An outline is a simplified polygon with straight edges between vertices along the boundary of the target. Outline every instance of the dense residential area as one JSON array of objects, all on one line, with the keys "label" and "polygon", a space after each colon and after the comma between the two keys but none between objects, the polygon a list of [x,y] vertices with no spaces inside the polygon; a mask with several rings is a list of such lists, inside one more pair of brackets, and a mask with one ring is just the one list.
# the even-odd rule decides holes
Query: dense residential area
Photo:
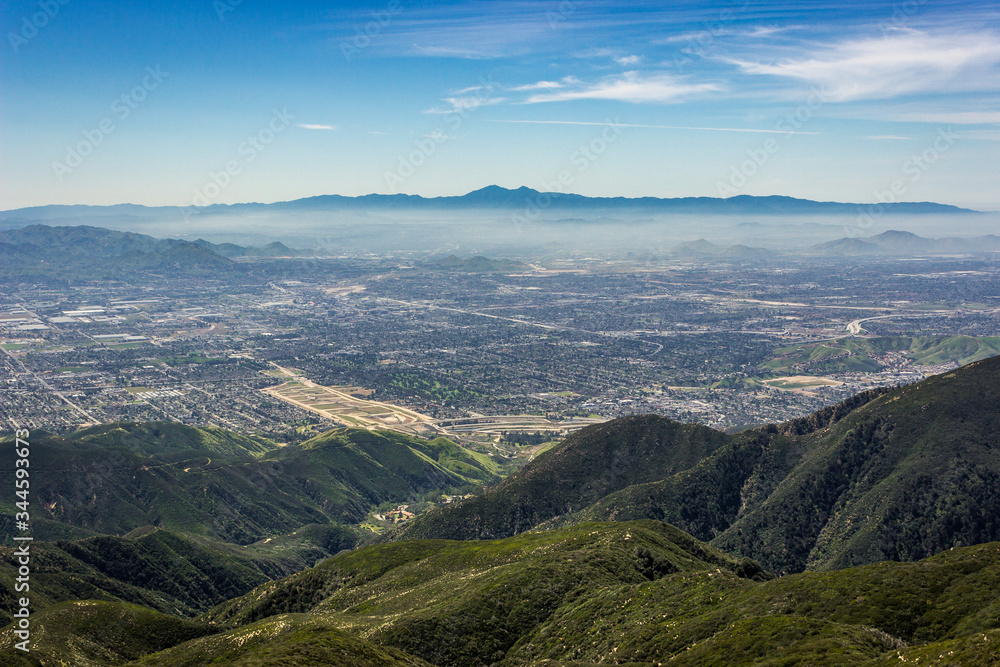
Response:
[{"label": "dense residential area", "polygon": [[[452,263],[406,258],[247,259],[203,277],[194,288],[183,275],[72,285],[22,281],[0,290],[2,393],[28,426],[59,433],[90,423],[163,420],[210,425],[286,439],[338,424],[334,417],[262,391],[297,377],[322,386],[346,388],[369,400],[398,405],[437,421],[534,415],[542,426],[573,428],[573,420],[655,413],[722,429],[792,419],[872,387],[906,384],[1000,351],[995,262],[989,256],[924,259],[871,260],[843,269],[841,260],[779,255],[769,260],[666,255],[637,262],[624,257],[597,268],[590,259],[536,259],[509,270],[454,270]],[[960,295],[951,286],[958,275],[967,283]]]}]

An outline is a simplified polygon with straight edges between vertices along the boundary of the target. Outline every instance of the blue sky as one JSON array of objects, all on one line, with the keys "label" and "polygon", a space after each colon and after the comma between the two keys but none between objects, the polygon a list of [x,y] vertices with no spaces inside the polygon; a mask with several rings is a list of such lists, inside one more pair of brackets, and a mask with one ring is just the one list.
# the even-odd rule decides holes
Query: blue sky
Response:
[{"label": "blue sky", "polygon": [[248,0],[136,3],[71,0],[8,0],[0,10],[4,37],[0,58],[0,209],[56,203],[179,205],[287,200],[320,194],[413,193],[427,196],[460,194],[491,184],[614,196],[716,196],[777,194],[834,201],[935,201],[992,210],[1000,207],[1000,2],[808,2],[633,3],[596,0],[338,3]]}]

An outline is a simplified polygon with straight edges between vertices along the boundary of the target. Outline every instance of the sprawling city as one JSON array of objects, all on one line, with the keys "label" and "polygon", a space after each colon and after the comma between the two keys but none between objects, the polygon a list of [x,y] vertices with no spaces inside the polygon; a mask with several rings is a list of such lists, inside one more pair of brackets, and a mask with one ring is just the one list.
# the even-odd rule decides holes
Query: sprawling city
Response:
[{"label": "sprawling city", "polygon": [[[212,425],[295,443],[337,425],[387,428],[413,434],[438,434],[498,449],[521,434],[549,433],[556,437],[596,421],[649,412],[725,430],[792,419],[874,387],[904,385],[1000,352],[1000,302],[996,294],[999,266],[990,255],[856,260],[790,257],[721,259],[704,256],[650,259],[528,258],[501,263],[481,258],[484,269],[420,257],[338,258],[244,260],[226,274],[192,281],[184,277],[63,287],[25,285],[2,293],[4,397],[28,427],[60,433],[103,422],[164,420]],[[298,279],[259,277],[259,272]]]}]

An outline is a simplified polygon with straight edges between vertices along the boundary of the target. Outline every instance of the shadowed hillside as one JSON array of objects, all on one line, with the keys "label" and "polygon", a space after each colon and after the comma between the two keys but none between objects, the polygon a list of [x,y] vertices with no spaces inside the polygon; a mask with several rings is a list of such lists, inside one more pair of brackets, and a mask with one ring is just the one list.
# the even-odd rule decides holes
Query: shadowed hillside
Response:
[{"label": "shadowed hillside", "polygon": [[808,418],[727,435],[702,427],[680,425],[658,417],[626,418],[580,431],[480,497],[429,513],[398,532],[395,538],[430,537],[462,538],[508,536],[539,526],[587,520],[652,518],[667,521],[725,550],[757,559],[767,568],[782,572],[843,567],[885,560],[916,560],[952,547],[1000,539],[1000,441],[1000,359],[994,357],[908,387],[862,395]]},{"label": "shadowed hillside", "polygon": [[[32,439],[32,464],[47,471],[33,485],[35,536],[44,539],[80,537],[96,533],[123,535],[139,527],[151,526],[243,544],[290,532],[309,524],[356,523],[381,502],[403,502],[428,492],[497,480],[493,461],[442,439],[429,441],[393,433],[341,428],[324,433],[299,445],[279,448],[265,439],[244,437],[219,429],[202,429],[167,423],[127,424],[95,426],[64,437],[42,436]],[[0,501],[0,529],[12,531],[13,496]],[[0,471],[12,475],[14,456],[12,447],[1,447]]]}]

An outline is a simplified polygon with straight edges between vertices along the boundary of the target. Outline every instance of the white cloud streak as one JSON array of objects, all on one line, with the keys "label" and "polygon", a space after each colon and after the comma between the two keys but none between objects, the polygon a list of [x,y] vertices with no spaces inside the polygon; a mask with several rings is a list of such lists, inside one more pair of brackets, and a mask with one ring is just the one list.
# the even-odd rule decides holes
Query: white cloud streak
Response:
[{"label": "white cloud streak", "polygon": [[539,81],[533,84],[527,84],[511,88],[512,91],[530,91],[550,89],[557,89],[563,87],[563,84],[553,81],[546,81]]},{"label": "white cloud streak", "polygon": [[733,59],[727,61],[739,66],[744,73],[798,80],[821,89],[829,100],[839,102],[869,99],[882,99],[911,94],[951,92],[958,90],[990,91],[1000,89],[1000,78],[995,68],[1000,61],[1000,39],[994,33],[976,33],[935,35],[914,31],[903,31],[880,38],[844,42],[824,47],[807,56],[770,63]]},{"label": "white cloud streak", "polygon": [[456,112],[468,112],[486,106],[492,106],[506,101],[505,97],[468,96],[465,97],[457,96],[442,99],[449,105],[445,107],[435,107],[427,110],[423,113],[444,115]]},{"label": "white cloud streak", "polygon": [[676,77],[663,74],[644,74],[634,71],[625,73],[619,77],[610,78],[595,84],[574,89],[563,89],[556,92],[542,93],[530,96],[525,102],[529,104],[578,100],[612,100],[636,103],[665,103],[678,102],[691,97],[723,90],[719,85],[711,83],[688,83]]},{"label": "white cloud streak", "polygon": [[944,124],[968,125],[987,124],[1000,124],[1000,111],[947,111],[929,112],[918,112],[889,114],[888,118],[893,121]]},{"label": "white cloud streak", "polygon": [[[631,124],[615,122],[614,126],[619,127],[679,130],[686,131],[700,131],[725,132],[778,134],[817,135],[822,133],[815,132],[780,130],[772,130],[749,128],[729,128],[661,125],[645,124]],[[600,126],[607,126],[608,122],[569,121],[559,120],[509,120],[489,119],[488,122],[516,124],[539,124],[562,125]]]},{"label": "white cloud streak", "polygon": [[632,66],[638,64],[642,59],[642,57],[638,55],[629,55],[627,56],[615,57],[614,60],[616,63],[622,66]]}]

